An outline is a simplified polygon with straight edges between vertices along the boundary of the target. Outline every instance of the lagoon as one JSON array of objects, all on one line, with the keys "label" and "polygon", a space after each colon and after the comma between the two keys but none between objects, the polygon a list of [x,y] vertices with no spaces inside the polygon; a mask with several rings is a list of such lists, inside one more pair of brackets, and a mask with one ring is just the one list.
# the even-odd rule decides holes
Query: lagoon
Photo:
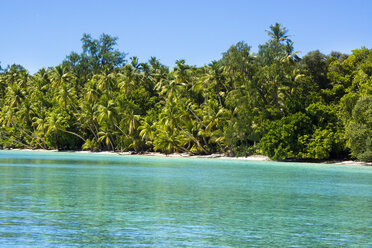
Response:
[{"label": "lagoon", "polygon": [[15,247],[194,247],[372,247],[372,167],[262,161],[244,161],[191,158],[173,158],[54,152],[0,151],[0,246]]}]

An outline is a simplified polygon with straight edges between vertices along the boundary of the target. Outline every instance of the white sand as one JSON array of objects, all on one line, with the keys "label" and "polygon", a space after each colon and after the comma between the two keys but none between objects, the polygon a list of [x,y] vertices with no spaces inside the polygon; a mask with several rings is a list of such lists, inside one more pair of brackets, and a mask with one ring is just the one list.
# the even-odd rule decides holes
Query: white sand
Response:
[{"label": "white sand", "polygon": [[[81,151],[65,151],[68,152],[72,152],[90,154],[88,153],[97,154],[120,155],[134,155],[145,156],[164,157],[196,158],[202,158],[221,159],[236,160],[259,161],[272,161],[269,157],[262,155],[253,155],[245,157],[230,157],[223,154],[199,155],[191,155],[184,153],[175,153],[166,155],[162,153],[156,152],[147,152],[142,154],[138,154],[131,152],[121,152],[103,151],[99,152]],[[372,162],[365,162],[349,160],[347,161],[320,161],[319,163],[339,165],[362,166],[372,166]],[[10,150],[29,151],[52,152],[58,152],[58,150],[31,149],[12,149]]]}]

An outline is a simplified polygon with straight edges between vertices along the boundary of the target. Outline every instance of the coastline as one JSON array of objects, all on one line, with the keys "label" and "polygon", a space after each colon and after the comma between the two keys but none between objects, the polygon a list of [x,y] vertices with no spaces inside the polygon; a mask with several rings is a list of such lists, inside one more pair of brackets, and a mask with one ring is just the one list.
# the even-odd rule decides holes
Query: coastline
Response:
[{"label": "coastline", "polygon": [[[22,151],[45,152],[68,152],[88,154],[105,154],[110,155],[141,156],[155,157],[184,158],[192,158],[215,159],[233,160],[250,161],[275,161],[264,155],[252,155],[245,157],[232,157],[222,154],[198,155],[191,155],[184,153],[178,153],[166,154],[158,152],[135,153],[133,152],[124,152],[102,151],[96,152],[77,150],[70,150],[62,151],[58,150],[36,149],[0,149],[6,151]],[[316,163],[334,165],[359,166],[372,166],[372,162],[368,162],[351,160],[338,160],[308,161],[276,161],[278,162],[311,163]]]},{"label": "coastline", "polygon": [[63,150],[65,151],[58,150],[36,149],[20,149],[0,149],[6,151],[22,151],[45,152],[69,152],[87,154],[96,154],[119,155],[124,155],[131,156],[135,155],[137,156],[160,157],[185,158],[197,158],[220,159],[242,160],[257,161],[273,161],[269,157],[262,155],[253,155],[245,157],[230,157],[223,154],[198,155],[191,155],[184,153],[176,153],[166,154],[158,152],[135,153],[133,152],[122,152],[104,151],[94,152],[90,151],[74,150]]}]

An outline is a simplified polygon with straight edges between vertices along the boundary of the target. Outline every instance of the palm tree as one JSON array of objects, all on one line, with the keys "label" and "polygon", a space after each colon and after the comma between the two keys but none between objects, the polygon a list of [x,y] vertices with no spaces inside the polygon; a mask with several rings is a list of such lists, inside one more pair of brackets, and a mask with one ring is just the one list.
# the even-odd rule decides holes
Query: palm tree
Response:
[{"label": "palm tree", "polygon": [[110,99],[110,100],[105,99],[105,101],[97,107],[97,113],[96,111],[98,125],[100,126],[100,130],[97,135],[100,136],[98,139],[99,142],[104,141],[106,143],[108,150],[111,146],[112,150],[115,150],[114,137],[115,131],[113,130],[117,129],[121,130],[116,123],[118,114],[116,105],[114,101]]},{"label": "palm tree", "polygon": [[96,112],[98,108],[98,104],[89,102],[90,101],[82,101],[80,105],[81,112],[80,113],[78,117],[78,120],[81,124],[81,128],[84,129],[88,128],[91,133],[95,138],[97,141],[98,137],[97,134],[99,131],[96,114]]},{"label": "palm tree", "polygon": [[287,35],[288,31],[285,27],[278,23],[274,23],[276,24],[270,26],[270,30],[266,30],[267,34],[276,42],[279,43],[284,42],[288,40],[289,35]]},{"label": "palm tree", "polygon": [[167,78],[169,71],[168,67],[165,66],[160,63],[155,57],[151,57],[149,61],[150,67],[150,73],[149,77],[151,81],[155,84],[159,82],[163,79]]},{"label": "palm tree", "polygon": [[137,130],[140,119],[141,116],[136,114],[135,115],[133,109],[129,114],[128,118],[129,124],[128,122],[128,127],[129,135],[134,136],[136,131]]},{"label": "palm tree", "polygon": [[112,149],[112,151],[115,151],[115,147],[113,141],[112,134],[111,136],[111,131],[106,129],[101,129],[98,133],[99,136],[98,140],[99,142],[103,142],[105,143],[108,150]]},{"label": "palm tree", "polygon": [[206,100],[207,102],[208,98],[217,96],[219,103],[222,108],[223,105],[222,96],[225,96],[227,91],[228,91],[227,87],[225,83],[226,79],[223,73],[224,71],[224,67],[219,63],[215,61],[211,61],[213,62],[207,67],[206,66],[206,70],[200,78],[200,82],[198,83],[198,87],[202,89],[204,98],[205,102]]},{"label": "palm tree", "polygon": [[60,115],[55,112],[51,112],[49,116],[46,117],[47,125],[47,130],[46,135],[52,135],[53,137],[53,142],[51,143],[55,143],[56,149],[59,149],[59,141],[57,135],[60,128],[61,124],[64,120]]},{"label": "palm tree", "polygon": [[87,139],[85,143],[82,145],[82,149],[85,150],[96,151],[98,150],[98,144],[96,139],[94,137],[91,141],[91,139]]},{"label": "palm tree", "polygon": [[113,127],[114,125],[114,121],[116,120],[117,114],[117,109],[116,105],[114,101],[110,99],[110,100],[105,101],[104,103],[99,105],[97,111],[97,120],[100,125],[102,125],[104,121],[105,122]]},{"label": "palm tree", "polygon": [[18,108],[21,104],[23,100],[25,97],[26,92],[25,91],[21,86],[16,83],[12,83],[8,88],[8,100],[10,101],[9,104],[11,107]]},{"label": "palm tree", "polygon": [[36,139],[33,140],[32,143],[36,143],[36,144],[41,146],[43,149],[47,149],[48,148],[47,146],[46,135],[48,128],[48,126],[46,116],[44,111],[37,116],[33,117],[33,123],[32,125],[36,127],[36,135],[37,135]]},{"label": "palm tree", "polygon": [[[68,101],[72,106],[74,103],[74,102],[72,99],[72,95],[73,97],[76,93],[75,89],[71,87],[68,83],[64,82],[63,82],[58,89],[58,90],[55,96],[58,103],[63,105],[65,110],[67,111],[67,105]],[[75,108],[75,105],[74,106]]]},{"label": "palm tree", "polygon": [[51,77],[52,85],[55,87],[61,86],[62,84],[68,82],[66,83],[74,84],[75,82],[76,77],[75,76],[72,72],[68,71],[68,68],[64,66],[58,65],[60,66],[56,66],[51,72]]},{"label": "palm tree", "polygon": [[116,89],[117,84],[116,80],[117,76],[115,72],[110,72],[106,71],[100,74],[96,74],[93,76],[93,80],[97,82],[98,82],[98,87],[102,92],[106,92],[110,97],[113,101],[113,93]]},{"label": "palm tree", "polygon": [[186,87],[185,83],[180,82],[174,78],[169,78],[165,80],[162,80],[155,86],[158,91],[160,91],[161,96],[162,95],[165,95],[168,100],[169,101],[173,101],[176,99],[180,99],[179,94],[180,96],[180,92],[184,89],[185,85]]},{"label": "palm tree", "polygon": [[98,86],[99,86],[99,84],[97,80],[93,80],[93,79],[89,81],[85,86],[84,93],[85,91],[85,97],[87,101],[88,102],[92,103],[96,103],[101,95],[102,93]]},{"label": "palm tree", "polygon": [[154,140],[154,134],[156,130],[155,127],[151,121],[151,117],[149,116],[147,116],[141,120],[141,124],[138,128],[140,131],[139,135],[141,136],[142,140],[146,141],[146,145],[152,145]]},{"label": "palm tree", "polygon": [[217,144],[221,151],[225,151],[225,147],[223,145],[224,138],[223,131],[223,127],[226,126],[226,120],[231,118],[231,112],[224,108],[219,106],[217,100],[210,99],[202,106],[203,116],[203,122],[201,126],[200,124],[199,135],[209,139],[207,145],[212,149],[210,145]]}]

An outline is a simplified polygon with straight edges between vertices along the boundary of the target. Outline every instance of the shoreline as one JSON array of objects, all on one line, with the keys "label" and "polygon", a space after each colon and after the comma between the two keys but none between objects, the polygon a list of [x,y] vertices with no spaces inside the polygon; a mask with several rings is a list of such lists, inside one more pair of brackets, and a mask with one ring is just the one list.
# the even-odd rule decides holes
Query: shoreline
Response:
[{"label": "shoreline", "polygon": [[[275,161],[270,159],[270,158],[264,155],[252,155],[245,157],[232,157],[221,154],[199,155],[191,155],[184,153],[178,153],[166,154],[158,152],[135,153],[133,152],[122,152],[102,151],[96,152],[77,150],[68,150],[64,151],[58,150],[36,149],[0,149],[4,151],[22,151],[45,152],[68,152],[86,154],[100,154],[113,155],[136,156],[158,157],[181,158],[187,158],[220,159],[229,160],[252,161]],[[297,161],[277,161],[275,162],[283,162],[306,163],[316,163],[334,165],[360,166],[372,166],[372,162],[368,162],[351,160],[330,160],[316,161],[312,160],[307,161],[305,160]]]},{"label": "shoreline", "polygon": [[242,160],[259,161],[273,161],[269,157],[262,155],[253,155],[245,157],[230,157],[223,154],[198,155],[191,155],[184,153],[176,153],[166,154],[158,152],[147,152],[143,153],[125,152],[102,151],[94,152],[90,151],[74,150],[58,150],[36,149],[21,149],[15,148],[17,149],[0,149],[4,151],[22,151],[45,152],[68,152],[86,154],[100,154],[115,155],[138,156],[159,157],[182,158],[197,158],[220,159]]}]

